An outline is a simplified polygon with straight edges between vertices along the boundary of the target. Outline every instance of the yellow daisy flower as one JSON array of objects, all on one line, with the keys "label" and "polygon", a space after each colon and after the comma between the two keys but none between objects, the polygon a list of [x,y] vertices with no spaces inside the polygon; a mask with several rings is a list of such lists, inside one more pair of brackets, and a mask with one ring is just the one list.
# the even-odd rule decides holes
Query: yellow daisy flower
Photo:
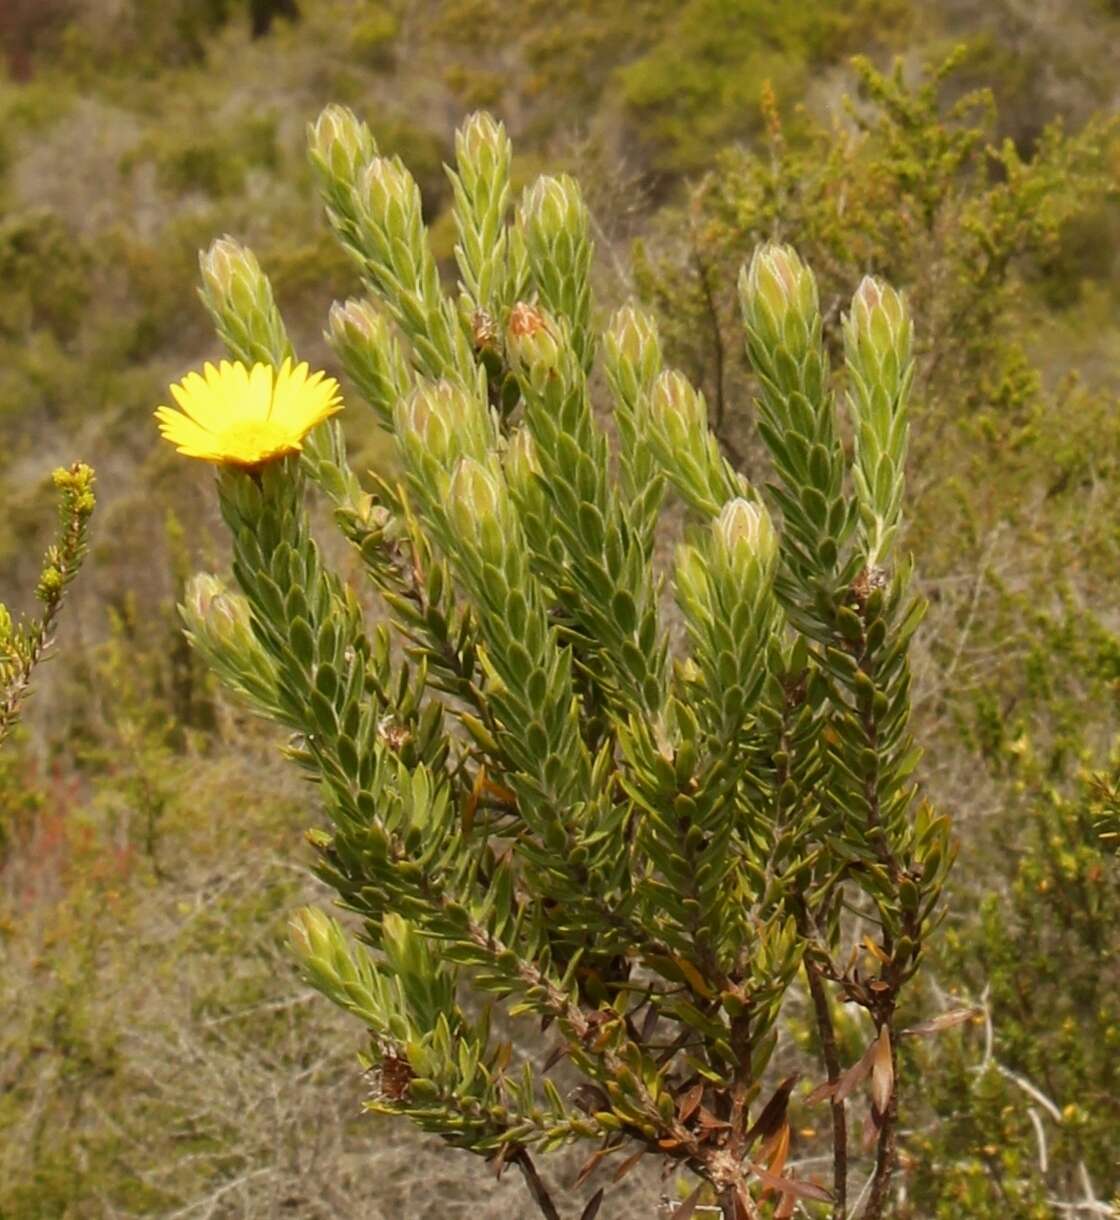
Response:
[{"label": "yellow daisy flower", "polygon": [[244,364],[224,361],[217,367],[207,362],[201,375],[194,371],[169,389],[180,410],[161,405],[155,413],[162,435],[185,455],[220,464],[252,467],[301,451],[303,438],[317,425],[342,408],[338,383],[321,372],[309,375],[309,366],[285,360],[279,370],[258,362],[250,371]]}]

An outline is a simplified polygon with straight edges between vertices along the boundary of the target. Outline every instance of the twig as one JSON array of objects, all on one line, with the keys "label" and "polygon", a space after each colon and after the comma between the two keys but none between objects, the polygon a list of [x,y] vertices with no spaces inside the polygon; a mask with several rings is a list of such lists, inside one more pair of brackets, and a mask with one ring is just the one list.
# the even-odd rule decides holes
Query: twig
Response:
[{"label": "twig", "polygon": [[[816,966],[807,961],[805,969],[816,1016],[829,1083],[835,1082],[842,1073],[828,998]],[[832,1220],[844,1220],[847,1212],[847,1138],[845,1101],[831,1098],[833,1132],[833,1190],[836,1201]]]}]

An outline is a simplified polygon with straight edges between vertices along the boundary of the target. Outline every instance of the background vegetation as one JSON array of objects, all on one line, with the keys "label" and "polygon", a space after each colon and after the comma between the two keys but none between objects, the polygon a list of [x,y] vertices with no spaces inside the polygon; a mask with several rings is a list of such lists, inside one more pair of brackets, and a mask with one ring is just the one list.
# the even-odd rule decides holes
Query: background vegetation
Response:
[{"label": "background vegetation", "polygon": [[[766,477],[761,455],[745,444],[752,392],[735,316],[733,271],[760,238],[792,240],[820,275],[826,318],[869,270],[906,287],[922,324],[908,535],[933,612],[921,635],[916,734],[929,745],[921,777],[931,799],[953,817],[962,846],[948,918],[915,1022],[967,1002],[979,1011],[967,1026],[908,1042],[905,1217],[1105,1216],[1120,1185],[1114,1134],[1120,1127],[1120,876],[1101,829],[1116,814],[1120,588],[1120,148],[1113,49],[1120,15],[1106,0],[780,3],[775,0],[644,0],[628,5],[482,0],[299,0],[298,8],[222,1],[38,0],[6,5],[0,18],[7,77],[0,79],[0,589],[14,610],[34,583],[52,523],[50,469],[82,457],[99,471],[91,561],[74,587],[57,660],[41,671],[21,729],[0,757],[0,1217],[375,1216],[522,1214],[521,1183],[476,1181],[474,1164],[360,1116],[356,1031],[303,988],[281,945],[287,912],[314,893],[300,832],[317,821],[313,797],[290,778],[275,737],[224,701],[183,644],[173,607],[191,570],[224,564],[207,474],[160,452],[150,414],[169,381],[218,350],[195,292],[197,249],[224,231],[251,245],[269,271],[300,353],[330,365],[319,331],[330,301],[357,288],[320,217],[304,155],[304,126],[329,100],[351,104],[419,176],[443,256],[451,255],[444,162],[455,123],[473,106],[494,108],[514,134],[522,179],[546,165],[580,175],[596,217],[599,296],[605,309],[634,292],[659,309],[674,358],[703,385],[729,453],[752,478]],[[653,1216],[663,1185],[638,1170],[609,1198],[607,1215]],[[368,419],[348,417],[357,470],[386,461]],[[794,1159],[818,1152],[820,1114],[807,1108]]]}]

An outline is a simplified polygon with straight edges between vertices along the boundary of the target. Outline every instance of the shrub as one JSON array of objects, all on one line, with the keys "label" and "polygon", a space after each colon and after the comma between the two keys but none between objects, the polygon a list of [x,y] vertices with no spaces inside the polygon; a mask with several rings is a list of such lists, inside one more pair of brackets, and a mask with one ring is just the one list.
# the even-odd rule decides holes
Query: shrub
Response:
[{"label": "shrub", "polygon": [[35,593],[43,609],[36,618],[14,622],[9,609],[0,602],[0,745],[18,721],[21,707],[29,692],[32,673],[48,652],[66,588],[80,568],[86,553],[87,526],[94,507],[93,471],[83,464],[77,463],[67,470],[60,468],[54,472],[53,481],[59,492],[60,527],[57,542],[46,551]]},{"label": "shrub", "polygon": [[[682,374],[664,368],[652,319],[629,305],[596,338],[589,284],[589,216],[571,179],[538,179],[508,224],[510,147],[501,127],[477,115],[459,131],[454,184],[460,299],[444,295],[426,239],[417,184],[350,113],[334,106],[313,127],[311,149],[334,231],[361,267],[372,297],[333,308],[328,334],[349,375],[395,443],[405,482],[365,491],[348,467],[337,424],[318,422],[339,407],[335,385],[297,365],[267,281],[251,254],[223,239],[203,259],[204,297],[234,362],[183,381],[160,426],[185,452],[219,463],[218,499],[233,540],[236,593],[202,576],[183,607],[191,641],[234,692],[295,734],[287,753],[318,783],[333,829],[311,834],[321,876],[360,919],[362,946],[320,910],[303,910],[292,922],[292,940],[312,983],[368,1026],[373,1110],[404,1117],[455,1146],[521,1170],[543,1215],[558,1214],[530,1155],[576,1141],[593,1145],[581,1181],[609,1156],[652,1154],[697,1177],[683,1213],[708,1191],[726,1217],[789,1216],[798,1200],[847,1206],[849,1156],[868,1193],[866,1216],[887,1214],[896,1162],[898,1001],[920,965],[952,854],[946,821],[914,801],[907,650],[923,608],[908,591],[910,564],[898,558],[912,327],[903,298],[873,278],[858,287],[844,328],[854,459],[840,446],[814,277],[788,246],[760,248],[739,281],[748,350],[762,387],[760,425],[778,480],[756,491],[721,456],[701,397]],[[787,1172],[795,1075],[774,1079],[787,994],[802,974],[812,999],[823,1081],[811,1101],[831,1101],[834,1190]],[[326,565],[310,535],[305,497],[317,486],[379,589],[389,620],[367,630],[354,593]],[[683,500],[692,521],[671,576],[688,649],[672,648],[653,552],[658,517],[669,494]],[[487,996],[556,1035],[555,1054],[540,1068],[492,1028]],[[588,378],[601,365],[612,392],[618,464],[592,407]],[[856,1063],[840,1062],[837,1005],[867,1014]],[[866,1089],[867,1160],[848,1149],[846,1097]],[[562,1057],[579,1082],[565,1097],[549,1074]]]}]

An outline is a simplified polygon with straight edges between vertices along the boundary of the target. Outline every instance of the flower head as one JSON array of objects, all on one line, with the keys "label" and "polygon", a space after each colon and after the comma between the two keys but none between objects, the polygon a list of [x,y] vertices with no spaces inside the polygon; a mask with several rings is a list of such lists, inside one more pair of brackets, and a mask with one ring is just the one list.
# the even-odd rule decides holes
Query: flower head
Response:
[{"label": "flower head", "polygon": [[300,451],[307,432],[343,407],[337,382],[320,372],[310,375],[306,362],[294,366],[286,359],[279,369],[260,363],[249,369],[243,364],[224,361],[217,367],[207,362],[201,375],[194,371],[169,389],[180,410],[161,405],[155,413],[162,434],[185,455],[225,465],[253,467]]}]

